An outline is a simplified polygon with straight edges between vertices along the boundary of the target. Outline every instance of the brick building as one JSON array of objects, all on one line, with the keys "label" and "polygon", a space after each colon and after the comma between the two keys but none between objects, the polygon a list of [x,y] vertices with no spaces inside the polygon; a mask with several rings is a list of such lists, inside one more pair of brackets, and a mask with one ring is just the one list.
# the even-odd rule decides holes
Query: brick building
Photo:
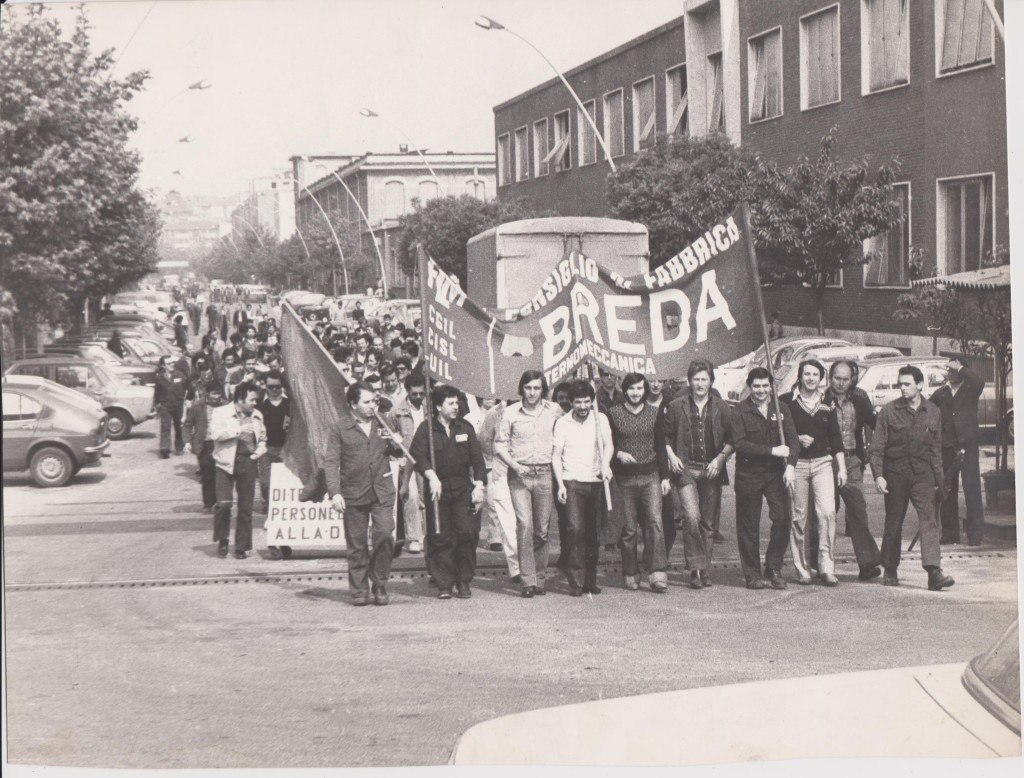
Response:
[{"label": "brick building", "polygon": [[[295,191],[295,218],[297,229],[301,232],[306,225],[323,218],[320,207],[329,213],[339,213],[359,232],[364,255],[376,258],[373,240],[377,240],[383,259],[389,287],[397,297],[409,297],[419,292],[414,280],[403,271],[397,256],[399,221],[400,217],[413,211],[413,199],[425,202],[435,197],[467,194],[485,200],[495,196],[495,161],[492,153],[424,153],[423,157],[402,147],[399,153],[368,153],[357,155],[298,156],[291,158],[294,180],[300,182]],[[354,199],[358,200],[369,224],[364,221]]]},{"label": "brick building", "polygon": [[[865,246],[882,252],[880,260],[842,276],[826,294],[825,315],[828,332],[860,341],[930,353],[933,341],[922,325],[892,320],[897,297],[909,288],[910,247],[918,247],[940,274],[975,269],[985,253],[1000,244],[1009,247],[1005,73],[1002,45],[980,0],[685,0],[682,16],[565,73],[601,130],[617,164],[629,161],[658,135],[701,135],[717,130],[783,166],[818,153],[820,139],[834,126],[838,127],[838,159],[867,159],[874,168],[897,156],[903,166],[896,194],[905,218],[902,224]],[[610,169],[592,131],[563,85],[552,79],[494,108],[499,198],[516,196],[566,215],[608,216],[605,187]],[[788,286],[765,289],[766,308],[779,311],[789,333],[817,326],[810,290]]]}]

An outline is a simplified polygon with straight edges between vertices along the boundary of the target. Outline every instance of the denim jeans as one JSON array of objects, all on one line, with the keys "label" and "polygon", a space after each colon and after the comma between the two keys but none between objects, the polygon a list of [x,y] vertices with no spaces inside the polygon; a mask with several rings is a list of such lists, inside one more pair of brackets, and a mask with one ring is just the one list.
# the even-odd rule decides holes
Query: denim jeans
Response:
[{"label": "denim jeans", "polygon": [[737,542],[742,570],[747,583],[760,579],[762,575],[760,560],[760,521],[763,502],[767,500],[771,525],[770,539],[765,557],[765,567],[781,572],[784,565],[785,552],[789,541],[791,516],[788,496],[780,473],[769,471],[746,472],[737,468],[735,481]]},{"label": "denim jeans", "polygon": [[883,473],[887,483],[888,492],[884,497],[886,514],[881,552],[882,560],[886,571],[894,574],[898,568],[901,556],[902,529],[908,506],[912,502],[917,513],[920,531],[922,566],[926,569],[931,566],[939,566],[941,562],[940,543],[940,525],[935,496],[934,476],[930,473],[916,475],[902,475]]},{"label": "denim jeans", "polygon": [[[394,546],[392,534],[394,529],[393,502],[368,505],[346,505],[343,519],[347,549],[349,592],[353,596],[367,593],[367,577],[375,593],[385,587],[389,578]],[[372,554],[367,543],[372,543]]]},{"label": "denim jeans", "polygon": [[225,541],[229,540],[233,495],[233,491],[237,491],[238,503],[235,534],[235,552],[248,551],[252,549],[252,511],[258,474],[258,464],[246,454],[235,458],[233,475],[220,468],[216,468],[216,493],[217,501],[214,519],[213,541]]},{"label": "denim jeans", "polygon": [[662,499],[659,475],[655,473],[639,475],[616,475],[613,484],[613,498],[617,515],[621,516],[623,528],[620,543],[623,576],[628,578],[639,574],[637,555],[638,534],[642,530],[644,541],[643,565],[650,577],[657,573],[665,574],[667,566],[667,554],[665,548],[662,521]]},{"label": "denim jeans", "polygon": [[599,550],[599,531],[601,502],[604,498],[603,483],[566,480],[565,484],[567,493],[566,510],[565,547],[562,552],[564,561],[563,569],[570,583],[586,586],[596,585]]},{"label": "denim jeans", "polygon": [[509,468],[508,480],[516,522],[519,568],[523,586],[535,586],[546,577],[550,517],[553,510],[552,478],[550,465],[528,465],[529,473],[524,477]]},{"label": "denim jeans", "polygon": [[[834,472],[830,455],[810,459],[799,459],[796,464],[793,494],[793,514],[790,537],[790,546],[795,570],[801,579],[811,578],[810,568],[815,565],[819,573],[835,575],[834,553],[836,521]],[[810,502],[812,498],[815,510],[818,542],[817,561],[810,557],[810,534],[806,532]]]}]

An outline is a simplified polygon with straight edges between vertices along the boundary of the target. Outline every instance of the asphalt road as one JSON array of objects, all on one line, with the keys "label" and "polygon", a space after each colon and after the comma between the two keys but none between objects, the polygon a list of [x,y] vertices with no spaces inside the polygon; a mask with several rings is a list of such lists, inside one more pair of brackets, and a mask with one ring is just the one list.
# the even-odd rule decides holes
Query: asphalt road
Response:
[{"label": "asphalt road", "polygon": [[[523,600],[507,582],[498,553],[480,552],[481,575],[470,601],[436,601],[415,556],[397,560],[391,607],[354,608],[347,604],[344,557],[217,559],[211,537],[211,517],[201,510],[194,457],[156,458],[155,422],[147,422],[128,441],[113,444],[101,468],[84,471],[64,490],[38,490],[23,476],[4,476],[4,563],[9,761],[29,765],[142,768],[259,767],[338,767],[444,764],[459,733],[480,720],[545,706],[632,694],[767,679],[967,660],[987,647],[1017,614],[1016,545],[992,540],[978,548],[944,547],[944,568],[958,580],[955,588],[929,593],[917,553],[905,556],[898,590],[858,582],[848,539],[839,538],[839,588],[791,586],[784,592],[743,589],[732,535],[733,499],[726,489],[721,543],[711,590],[690,591],[677,548],[668,595],[624,591],[613,556],[603,553],[602,595],[574,599],[561,582],[545,597]],[[881,534],[881,501],[869,494],[874,534]],[[780,700],[776,715],[800,716],[795,701]],[[907,544],[917,524],[911,516],[905,526]]]}]

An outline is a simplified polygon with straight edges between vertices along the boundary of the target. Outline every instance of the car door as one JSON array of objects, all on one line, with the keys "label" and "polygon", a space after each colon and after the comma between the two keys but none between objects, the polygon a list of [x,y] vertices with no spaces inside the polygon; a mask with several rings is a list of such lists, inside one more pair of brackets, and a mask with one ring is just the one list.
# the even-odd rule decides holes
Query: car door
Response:
[{"label": "car door", "polygon": [[44,407],[41,403],[19,392],[6,389],[2,391],[3,427],[3,470],[21,470],[27,468],[27,455],[33,439],[38,421]]}]

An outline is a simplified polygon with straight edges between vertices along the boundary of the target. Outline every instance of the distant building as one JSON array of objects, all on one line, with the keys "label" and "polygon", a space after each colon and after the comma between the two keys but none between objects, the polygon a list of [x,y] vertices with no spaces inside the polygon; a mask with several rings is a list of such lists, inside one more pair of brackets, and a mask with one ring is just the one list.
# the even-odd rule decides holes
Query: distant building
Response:
[{"label": "distant building", "polygon": [[[700,136],[717,131],[783,166],[818,153],[820,140],[832,126],[838,127],[837,157],[847,160],[865,158],[875,167],[897,156],[903,165],[896,196],[905,220],[888,234],[872,239],[866,248],[880,251],[880,259],[857,271],[843,273],[826,295],[824,321],[830,333],[869,343],[930,352],[933,341],[921,323],[892,320],[897,297],[910,287],[910,246],[922,248],[927,262],[941,274],[976,269],[987,251],[999,244],[1009,247],[1005,70],[1003,50],[982,0],[682,0],[684,15],[565,73],[604,136],[616,163],[628,163],[660,134]],[[494,108],[498,196],[524,198],[533,206],[567,215],[610,216],[604,189],[609,168],[595,136],[565,88],[553,78]],[[765,289],[766,309],[780,311],[788,334],[817,327],[811,291],[790,285]]]},{"label": "distant building", "polygon": [[279,240],[286,240],[295,233],[295,211],[294,184],[289,170],[283,170],[267,176],[250,179],[248,195],[232,214],[232,224],[235,240],[250,238],[254,228],[262,234],[269,235]]},{"label": "distant building", "polygon": [[[294,178],[303,184],[295,191],[295,215],[297,229],[302,233],[308,225],[323,222],[321,208],[328,213],[340,212],[353,228],[359,231],[363,255],[376,258],[375,239],[383,260],[389,289],[394,296],[411,296],[418,293],[418,285],[401,267],[397,256],[399,221],[401,216],[412,212],[414,199],[425,202],[435,197],[468,194],[485,201],[495,196],[495,159],[492,153],[437,152],[411,153],[403,146],[398,153],[367,153],[360,155],[295,156],[291,158]],[[378,284],[380,273],[375,271],[369,285]],[[366,215],[365,222],[356,201]]]},{"label": "distant building", "polygon": [[159,248],[161,258],[156,271],[162,275],[182,274],[191,261],[206,255],[223,237],[231,233],[230,210],[237,201],[236,197],[209,197],[183,194],[177,191],[170,191],[165,194],[158,204],[163,222]]}]

